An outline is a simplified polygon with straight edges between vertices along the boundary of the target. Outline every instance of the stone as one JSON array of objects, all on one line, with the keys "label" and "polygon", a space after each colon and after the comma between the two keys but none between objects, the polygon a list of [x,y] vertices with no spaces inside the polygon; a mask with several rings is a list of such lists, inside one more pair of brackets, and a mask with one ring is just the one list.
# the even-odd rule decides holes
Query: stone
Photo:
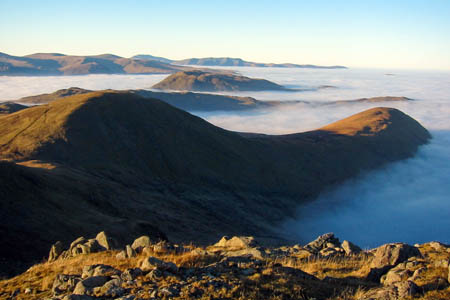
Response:
[{"label": "stone", "polygon": [[377,248],[374,254],[374,258],[371,263],[371,268],[383,268],[387,266],[394,266],[409,259],[411,257],[421,257],[421,254],[418,248],[406,244],[400,243],[392,243],[383,245]]},{"label": "stone", "polygon": [[339,248],[326,248],[321,250],[320,250],[318,254],[323,257],[330,257],[334,256],[341,255],[345,254],[344,250],[343,250]]},{"label": "stone", "polygon": [[112,298],[120,297],[124,295],[125,291],[126,290],[121,287],[122,282],[121,280],[116,278],[111,280],[107,282],[101,287],[100,292],[103,297],[114,297]]},{"label": "stone", "polygon": [[85,266],[83,269],[82,274],[82,278],[84,279],[89,277],[98,276],[107,276],[120,275],[121,272],[111,266],[102,264],[97,264],[95,265]]},{"label": "stone", "polygon": [[318,238],[304,246],[304,248],[312,253],[317,254],[323,249],[327,248],[327,244],[329,243],[335,245],[340,245],[339,239],[337,239],[334,235],[334,233],[328,233],[318,237]]},{"label": "stone", "polygon": [[131,281],[142,275],[142,270],[139,268],[129,268],[131,269],[127,269],[123,272],[122,273],[120,277],[123,281]]},{"label": "stone", "polygon": [[384,285],[389,285],[398,282],[402,281],[406,281],[413,273],[412,271],[406,269],[398,268],[399,269],[395,268],[396,269],[391,269],[386,275],[382,277],[381,282]]},{"label": "stone", "polygon": [[226,248],[236,250],[250,248],[255,247],[258,245],[254,237],[250,236],[235,236],[231,238],[231,239],[226,236],[223,236],[220,241],[213,245],[213,247],[224,248]]},{"label": "stone", "polygon": [[125,250],[123,250],[119,252],[116,256],[116,258],[122,260],[127,258],[127,254]]},{"label": "stone", "polygon": [[152,244],[150,238],[147,236],[142,236],[138,238],[132,243],[131,248],[137,252],[141,252],[143,248],[150,246]]},{"label": "stone", "polygon": [[435,251],[441,252],[445,252],[449,247],[446,245],[442,243],[435,241],[428,243]]},{"label": "stone", "polygon": [[178,268],[174,263],[170,262],[165,262],[157,258],[150,256],[143,261],[141,265],[141,270],[145,272],[150,271],[154,269],[158,269],[162,271],[167,271],[173,273],[177,273],[178,269]]},{"label": "stone", "polygon": [[73,294],[71,295],[67,295],[61,300],[93,300],[96,298],[86,295],[79,295]]},{"label": "stone", "polygon": [[263,259],[265,256],[264,250],[263,252],[261,248],[249,248],[245,249],[232,251],[227,251],[221,252],[221,254],[227,257],[235,257],[244,256],[253,257],[257,259]]},{"label": "stone", "polygon": [[86,294],[90,293],[90,289],[87,287],[80,281],[81,282],[78,282],[73,291],[73,294],[76,295],[88,295]]},{"label": "stone", "polygon": [[152,270],[146,275],[147,278],[152,280],[156,280],[160,278],[162,278],[160,277],[164,275],[163,274],[160,270],[156,269]]},{"label": "stone", "polygon": [[71,292],[73,291],[76,285],[81,279],[80,277],[76,275],[72,275],[58,274],[55,279],[53,283],[52,290],[53,294],[58,295],[66,293]]},{"label": "stone", "polygon": [[63,251],[63,246],[61,242],[59,241],[56,242],[56,243],[52,245],[50,250],[49,255],[48,261],[50,262],[55,260],[60,256]]},{"label": "stone", "polygon": [[351,255],[358,254],[362,251],[360,247],[346,240],[344,240],[341,244],[341,248],[345,250],[346,255]]},{"label": "stone", "polygon": [[102,247],[107,250],[111,250],[113,249],[113,245],[114,243],[112,239],[108,237],[104,231],[103,231],[99,233],[98,233],[95,239],[101,247]]},{"label": "stone", "polygon": [[126,245],[126,254],[127,258],[137,257],[135,256],[137,255],[135,250],[129,245]]},{"label": "stone", "polygon": [[106,276],[91,276],[93,277],[89,277],[81,281],[81,282],[84,286],[88,288],[92,288],[102,286],[108,281],[108,277]]},{"label": "stone", "polygon": [[415,283],[411,281],[401,281],[381,288],[377,288],[369,290],[366,294],[358,299],[361,300],[395,300],[404,299],[413,296],[419,292],[419,289]]},{"label": "stone", "polygon": [[78,245],[83,244],[87,241],[84,237],[80,237],[78,238],[72,242],[69,248],[69,251],[73,251],[71,250],[73,249]]}]

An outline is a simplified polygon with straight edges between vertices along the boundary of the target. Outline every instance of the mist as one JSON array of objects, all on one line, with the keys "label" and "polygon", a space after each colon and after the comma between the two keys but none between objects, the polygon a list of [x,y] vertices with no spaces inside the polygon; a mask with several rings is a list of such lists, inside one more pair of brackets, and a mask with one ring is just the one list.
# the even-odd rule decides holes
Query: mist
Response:
[{"label": "mist", "polygon": [[[260,100],[276,100],[280,101],[301,100],[310,102],[283,106],[276,109],[232,113],[216,112],[210,113],[192,112],[213,124],[233,131],[283,134],[312,130],[372,107],[385,106],[397,108],[413,117],[429,130],[433,137],[429,144],[420,147],[416,157],[386,166],[382,169],[367,173],[325,191],[315,201],[297,208],[297,217],[280,224],[279,231],[288,238],[305,243],[326,232],[333,232],[340,238],[352,241],[367,249],[388,242],[420,243],[433,240],[450,243],[450,154],[450,72],[390,70],[367,70],[361,69],[331,70],[265,68],[243,68],[235,67],[230,68],[246,76],[267,79],[286,86],[310,90],[293,92],[268,92],[222,93],[243,96],[250,96]],[[89,75],[84,76],[36,77],[0,77],[0,100],[9,100],[36,94],[52,92],[58,89],[74,86],[89,89],[129,89],[148,88],[168,75]],[[328,101],[357,99],[376,96],[405,96],[416,100],[409,102],[370,103],[323,105]],[[321,85],[330,85],[336,88],[316,89]]]}]

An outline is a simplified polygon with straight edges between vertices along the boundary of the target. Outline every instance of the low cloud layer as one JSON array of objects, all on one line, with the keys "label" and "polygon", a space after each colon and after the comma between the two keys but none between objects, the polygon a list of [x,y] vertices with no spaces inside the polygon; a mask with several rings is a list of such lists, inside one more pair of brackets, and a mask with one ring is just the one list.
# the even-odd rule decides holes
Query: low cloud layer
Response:
[{"label": "low cloud layer", "polygon": [[[374,247],[383,243],[397,241],[412,243],[434,240],[450,243],[450,135],[450,73],[382,70],[318,70],[255,68],[234,68],[244,75],[268,79],[290,87],[311,88],[329,84],[338,88],[303,92],[270,92],[238,93],[243,96],[251,96],[261,100],[306,100],[314,104],[298,104],[277,109],[247,113],[195,113],[216,125],[230,130],[274,134],[282,134],[311,130],[372,107],[385,106],[398,108],[419,121],[431,132],[433,138],[430,144],[421,147],[416,157],[390,165],[381,170],[372,172],[327,191],[311,204],[298,208],[298,217],[283,224],[280,230],[288,237],[303,242],[314,239],[317,235],[334,231],[339,238],[353,241],[363,247]],[[115,89],[148,88],[167,75],[89,75],[84,76],[50,77],[0,77],[0,99],[12,99],[74,86],[90,89]],[[375,96],[405,96],[418,100],[413,102],[358,104],[319,105],[324,101],[353,99]]]}]

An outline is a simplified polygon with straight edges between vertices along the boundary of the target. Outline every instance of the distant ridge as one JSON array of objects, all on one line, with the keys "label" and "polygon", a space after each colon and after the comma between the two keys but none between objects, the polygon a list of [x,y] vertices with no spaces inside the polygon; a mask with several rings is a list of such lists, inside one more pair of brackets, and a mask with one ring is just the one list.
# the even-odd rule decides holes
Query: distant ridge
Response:
[{"label": "distant ridge", "polygon": [[139,59],[160,61],[177,65],[184,65],[207,66],[235,66],[258,67],[266,67],[289,68],[302,68],[325,69],[347,69],[347,67],[338,65],[330,66],[324,66],[309,64],[303,64],[283,63],[279,64],[273,63],[261,63],[246,61],[240,58],[222,57],[193,58],[191,58],[180,60],[171,60],[166,58],[158,57],[150,55],[144,55],[140,54],[132,57],[134,59]]},{"label": "distant ridge", "polygon": [[0,53],[0,75],[19,76],[28,76],[32,75],[36,76],[61,75],[107,74],[168,74],[185,69],[187,68],[173,65],[159,61],[151,60],[144,60],[125,58],[111,54],[107,54],[88,56],[81,56],[67,55],[56,53],[40,53],[24,56],[12,56],[4,53]]}]

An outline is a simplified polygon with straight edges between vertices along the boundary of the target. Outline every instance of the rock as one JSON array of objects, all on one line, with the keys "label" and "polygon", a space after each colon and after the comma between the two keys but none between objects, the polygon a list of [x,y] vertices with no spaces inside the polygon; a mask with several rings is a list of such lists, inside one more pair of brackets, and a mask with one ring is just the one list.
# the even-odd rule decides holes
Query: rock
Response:
[{"label": "rock", "polygon": [[175,297],[179,296],[179,289],[174,287],[170,287],[172,286],[168,287],[165,287],[160,289],[158,294],[159,294],[160,297],[169,297],[167,298]]},{"label": "rock", "polygon": [[87,287],[80,281],[81,282],[78,282],[73,291],[73,294],[76,295],[88,295],[86,294],[90,293],[90,289]]},{"label": "rock", "polygon": [[412,296],[418,293],[419,292],[419,288],[418,287],[414,282],[410,281],[401,281],[403,282],[398,282],[394,284],[394,285],[397,290],[397,294],[399,298],[400,299],[404,299],[408,297],[408,296]]},{"label": "rock", "polygon": [[434,241],[429,243],[428,243],[435,251],[442,252],[446,252],[448,247],[448,246],[444,244],[439,242]]},{"label": "rock", "polygon": [[100,232],[100,234],[99,232],[95,238],[100,246],[107,250],[112,250],[113,248],[113,243],[112,239],[108,237],[104,231]]},{"label": "rock", "polygon": [[367,292],[364,296],[357,299],[361,300],[395,300],[404,299],[410,296],[412,296],[418,293],[419,289],[415,283],[411,281],[400,281],[402,282],[397,282],[391,285],[380,288],[372,289]]},{"label": "rock", "polygon": [[331,248],[327,248],[320,250],[318,254],[323,257],[329,257],[338,255],[342,255],[346,253],[345,252],[344,250],[340,248],[330,247]]},{"label": "rock", "polygon": [[434,266],[437,267],[445,268],[449,268],[449,260],[445,259],[441,260],[438,260],[434,262]]},{"label": "rock", "polygon": [[234,250],[244,249],[249,248],[256,247],[257,243],[253,236],[238,236],[240,237],[235,236],[230,239],[226,236],[224,236],[219,242],[213,245],[213,247],[233,249]]},{"label": "rock", "polygon": [[78,238],[72,242],[69,248],[70,253],[72,250],[73,249],[78,245],[85,243],[87,241],[84,237],[80,237]]},{"label": "rock", "polygon": [[79,295],[74,294],[70,295],[66,295],[63,299],[62,297],[62,300],[92,300],[96,299],[92,297],[87,295]]},{"label": "rock", "polygon": [[25,294],[31,294],[32,293],[32,289],[30,288],[26,288],[24,291]]},{"label": "rock", "polygon": [[122,282],[121,280],[116,278],[111,280],[107,282],[102,286],[100,290],[100,294],[104,297],[114,297],[114,298],[123,296],[126,290],[121,287]]},{"label": "rock", "polygon": [[122,260],[127,258],[127,254],[125,250],[123,250],[119,252],[116,256],[116,258]]},{"label": "rock", "polygon": [[354,244],[346,240],[344,240],[341,245],[341,248],[345,250],[346,255],[352,255],[360,253],[362,251],[361,248]]},{"label": "rock", "polygon": [[63,246],[61,242],[59,241],[58,241],[54,244],[53,244],[50,250],[49,255],[48,261],[50,262],[55,260],[60,256],[63,251]]},{"label": "rock", "polygon": [[92,288],[102,286],[107,282],[109,278],[106,276],[97,276],[99,275],[95,276],[89,277],[81,281],[81,282],[84,286],[88,288]]},{"label": "rock", "polygon": [[376,252],[374,254],[374,258],[371,263],[371,268],[383,268],[387,266],[394,266],[409,259],[411,257],[421,257],[421,254],[418,248],[406,244],[400,243],[394,243],[390,244],[386,244],[377,248]]},{"label": "rock", "polygon": [[81,281],[81,280],[80,276],[74,275],[72,275],[58,274],[55,279],[53,283],[52,290],[53,294],[58,295],[65,293],[72,292],[74,289],[77,283]]},{"label": "rock", "polygon": [[160,279],[163,274],[160,270],[156,269],[152,270],[145,276],[149,279],[154,280]]},{"label": "rock", "polygon": [[332,233],[328,233],[318,237],[317,239],[311,242],[304,246],[304,248],[312,253],[317,254],[323,249],[328,248],[327,244],[329,243],[333,245],[340,245],[339,239],[335,238],[334,234]]},{"label": "rock", "polygon": [[150,246],[152,244],[150,238],[147,236],[142,236],[138,238],[132,243],[131,248],[137,252],[141,252],[143,248]]},{"label": "rock", "polygon": [[125,295],[127,296],[118,297],[120,298],[115,298],[115,300],[133,300],[137,298],[133,295]]},{"label": "rock", "polygon": [[402,281],[406,281],[413,273],[412,271],[406,269],[398,268],[399,269],[395,268],[389,271],[386,275],[382,277],[381,282],[384,285],[390,285],[394,283]]},{"label": "rock", "polygon": [[374,251],[374,257],[370,265],[371,269],[367,277],[368,280],[375,282],[379,282],[382,275],[386,274],[388,271],[398,264],[406,261],[412,257],[421,257],[420,251],[415,247],[406,244],[400,243],[394,243],[390,244],[386,244],[379,247]]},{"label": "rock", "polygon": [[135,250],[129,245],[126,245],[126,252],[127,258],[137,257],[135,256],[137,255]]},{"label": "rock", "polygon": [[249,248],[245,249],[232,251],[227,251],[221,252],[221,254],[227,257],[238,257],[242,256],[253,257],[257,259],[262,259],[265,257],[265,253],[259,248]]},{"label": "rock", "polygon": [[122,273],[120,277],[123,281],[131,281],[142,275],[142,270],[139,268],[130,268],[132,269],[127,269],[123,272]]},{"label": "rock", "polygon": [[162,271],[167,271],[172,273],[176,273],[178,270],[178,268],[174,263],[170,262],[165,262],[157,258],[153,257],[148,257],[142,262],[141,266],[141,270],[145,272],[150,271],[154,269],[158,269]]}]

